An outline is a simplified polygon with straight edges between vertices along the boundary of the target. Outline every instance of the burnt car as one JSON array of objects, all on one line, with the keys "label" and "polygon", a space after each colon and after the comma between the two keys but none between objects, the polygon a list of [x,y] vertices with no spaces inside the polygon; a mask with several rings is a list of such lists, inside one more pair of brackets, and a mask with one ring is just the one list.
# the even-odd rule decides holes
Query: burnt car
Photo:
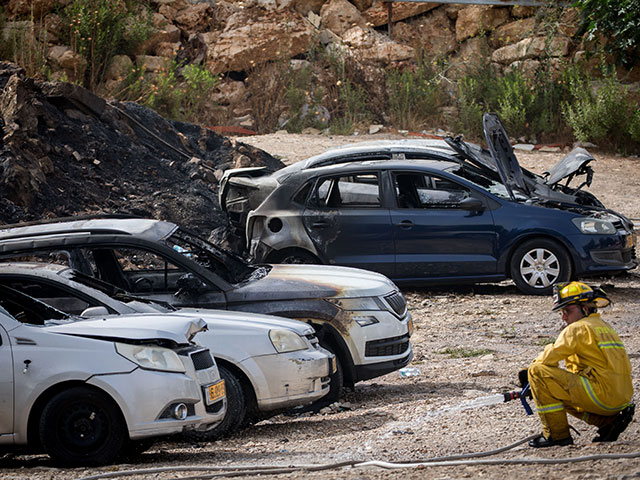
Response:
[{"label": "burnt car", "polygon": [[404,296],[389,279],[377,273],[351,268],[314,265],[252,265],[171,222],[134,218],[92,218],[88,219],[61,219],[18,226],[4,226],[0,231],[0,258],[65,264],[89,276],[97,278],[138,296],[178,307],[196,307],[268,314],[304,321],[314,327],[319,343],[336,356],[336,371],[332,374],[329,392],[315,406],[337,400],[343,385],[352,386],[359,381],[377,377],[401,368],[410,362],[413,355],[410,340],[412,324]]},{"label": "burnt car", "polygon": [[[549,294],[554,283],[588,275],[624,272],[637,266],[635,251],[636,237],[633,223],[623,215],[606,208],[594,195],[582,189],[592,182],[591,156],[585,149],[575,149],[542,177],[520,167],[498,116],[486,113],[483,119],[489,150],[450,137],[442,140],[404,140],[357,144],[335,149],[269,174],[260,169],[227,170],[220,189],[220,201],[232,224],[245,231],[248,253],[257,262],[338,264],[377,271],[403,285],[491,282],[511,278],[523,293]],[[579,178],[584,180],[577,187],[569,184]]]},{"label": "burnt car", "polygon": [[7,287],[20,291],[70,316],[108,319],[117,315],[127,317],[136,314],[147,314],[151,323],[161,313],[163,319],[190,317],[206,322],[208,329],[198,335],[198,343],[209,349],[225,384],[227,408],[223,420],[202,432],[190,432],[189,436],[201,440],[215,440],[232,433],[246,423],[272,416],[283,410],[308,404],[323,397],[329,390],[329,375],[335,371],[335,357],[320,346],[311,326],[294,320],[243,312],[200,309],[176,309],[147,300],[131,296],[116,287],[62,265],[35,263],[0,263],[0,288]]}]

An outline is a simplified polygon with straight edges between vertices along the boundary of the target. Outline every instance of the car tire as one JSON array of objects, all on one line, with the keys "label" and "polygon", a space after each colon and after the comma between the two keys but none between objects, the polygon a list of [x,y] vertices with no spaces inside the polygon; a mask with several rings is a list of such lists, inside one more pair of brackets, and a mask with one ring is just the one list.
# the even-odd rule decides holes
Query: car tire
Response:
[{"label": "car tire", "polygon": [[126,424],[118,408],[110,398],[96,390],[85,387],[76,387],[57,393],[44,407],[39,423],[40,440],[45,451],[56,463],[86,466],[91,465],[103,465],[113,463],[122,453],[129,440]]},{"label": "car tire", "polygon": [[130,441],[126,448],[126,449],[122,456],[125,460],[129,460],[136,459],[143,453],[150,449],[155,443],[156,438],[151,438],[147,439]]},{"label": "car tire", "polygon": [[245,393],[241,382],[235,374],[224,366],[218,365],[218,369],[221,377],[225,382],[225,387],[227,403],[227,408],[225,416],[221,422],[213,428],[203,432],[196,431],[192,431],[186,434],[187,438],[198,441],[215,441],[230,435],[240,428],[245,422],[245,417],[247,413]]},{"label": "car tire", "polygon": [[526,294],[547,295],[552,293],[553,284],[568,281],[572,276],[571,261],[565,248],[553,241],[546,239],[533,239],[525,242],[514,251],[511,262],[511,277],[519,290]]},{"label": "car tire", "polygon": [[291,264],[321,264],[317,257],[305,250],[299,249],[285,249],[271,253],[266,260],[266,263]]}]

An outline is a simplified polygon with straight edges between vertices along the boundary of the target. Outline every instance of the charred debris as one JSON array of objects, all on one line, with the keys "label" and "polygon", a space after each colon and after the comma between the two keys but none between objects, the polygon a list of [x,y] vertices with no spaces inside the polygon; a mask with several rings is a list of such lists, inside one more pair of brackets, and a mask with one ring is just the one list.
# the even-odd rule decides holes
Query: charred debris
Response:
[{"label": "charred debris", "polygon": [[41,81],[25,76],[24,70],[13,64],[0,62],[0,224],[84,214],[125,214],[173,221],[204,235],[227,223],[218,206],[216,191],[223,171],[228,168],[248,166],[263,166],[275,170],[283,166],[281,162],[264,151],[239,142],[235,143],[211,130],[198,125],[165,119],[149,109],[132,102],[108,102],[79,86],[70,83]]}]

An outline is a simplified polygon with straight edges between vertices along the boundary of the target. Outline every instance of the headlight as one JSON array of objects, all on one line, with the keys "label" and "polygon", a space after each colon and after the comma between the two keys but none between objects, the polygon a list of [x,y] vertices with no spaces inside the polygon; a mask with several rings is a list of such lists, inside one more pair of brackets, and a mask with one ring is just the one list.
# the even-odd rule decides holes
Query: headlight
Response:
[{"label": "headlight", "polygon": [[592,218],[584,217],[586,218],[576,218],[572,219],[573,223],[579,228],[582,233],[587,234],[616,234],[616,229],[612,223],[608,221]]},{"label": "headlight", "polygon": [[124,344],[122,343],[115,343],[116,351],[121,355],[136,364],[145,369],[185,373],[184,366],[178,355],[173,351],[166,348],[151,346]]},{"label": "headlight", "polygon": [[387,310],[387,307],[376,297],[359,297],[357,298],[341,298],[329,299],[330,302],[345,311],[372,311]]},{"label": "headlight", "polygon": [[269,336],[272,343],[277,352],[282,353],[308,349],[308,347],[305,341],[295,332],[288,330],[269,330]]},{"label": "headlight", "polygon": [[354,321],[363,327],[370,325],[379,323],[378,319],[372,316],[356,316],[352,317]]}]

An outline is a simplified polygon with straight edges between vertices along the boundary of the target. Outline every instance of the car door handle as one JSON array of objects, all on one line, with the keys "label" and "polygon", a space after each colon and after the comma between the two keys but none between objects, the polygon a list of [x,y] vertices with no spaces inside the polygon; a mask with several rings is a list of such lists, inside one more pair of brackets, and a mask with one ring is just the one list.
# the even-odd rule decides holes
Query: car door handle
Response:
[{"label": "car door handle", "polygon": [[397,224],[398,228],[399,227],[406,230],[411,229],[414,225],[414,223],[412,221],[408,220],[404,220]]},{"label": "car door handle", "polygon": [[324,220],[320,221],[312,222],[311,226],[313,227],[311,228],[325,228],[329,225],[327,221],[322,221]]}]

